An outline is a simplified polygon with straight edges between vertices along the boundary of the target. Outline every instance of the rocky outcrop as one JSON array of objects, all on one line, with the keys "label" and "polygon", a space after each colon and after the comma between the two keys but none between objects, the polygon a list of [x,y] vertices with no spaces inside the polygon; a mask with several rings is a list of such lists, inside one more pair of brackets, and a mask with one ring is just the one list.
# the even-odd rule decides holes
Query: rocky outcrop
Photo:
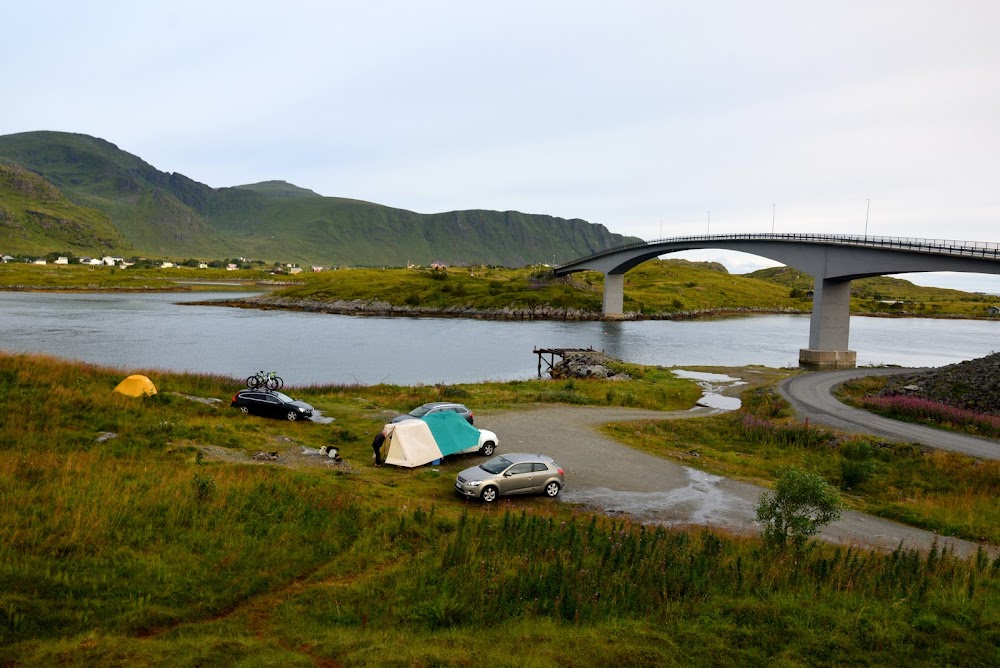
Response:
[{"label": "rocky outcrop", "polygon": [[882,394],[887,395],[907,395],[920,397],[983,414],[1000,415],[1000,353],[994,353],[988,356],[914,374],[903,374],[891,377]]},{"label": "rocky outcrop", "polygon": [[585,350],[587,351],[567,351],[562,360],[554,364],[550,373],[553,379],[584,378],[622,380],[630,380],[631,378],[628,374],[616,372],[611,366],[620,361],[610,357],[599,351]]}]

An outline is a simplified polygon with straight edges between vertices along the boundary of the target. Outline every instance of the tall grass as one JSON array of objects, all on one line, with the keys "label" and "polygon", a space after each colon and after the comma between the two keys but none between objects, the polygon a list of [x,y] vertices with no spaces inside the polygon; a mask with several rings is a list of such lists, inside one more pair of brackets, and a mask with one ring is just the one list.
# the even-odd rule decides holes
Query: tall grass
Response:
[{"label": "tall grass", "polygon": [[[757,541],[706,532],[675,531],[594,517],[553,518],[524,513],[466,514],[442,531],[437,518],[420,512],[400,520],[394,535],[427,536],[427,549],[372,582],[311,593],[288,604],[285,616],[308,615],[313,629],[408,629],[410,633],[452,633],[467,629],[501,629],[524,620],[554,621],[566,628],[612,629],[636,620],[650,627],[685,628],[654,655],[657,661],[685,656],[685,663],[711,663],[704,653],[708,636],[721,632],[734,641],[723,656],[761,662],[779,651],[797,662],[837,664],[917,657],[984,657],[997,654],[989,635],[1000,629],[993,612],[1000,599],[1000,559],[990,559],[984,550],[969,561],[936,549],[927,554],[899,549],[889,555],[846,548],[816,548],[796,556],[765,551]],[[573,656],[578,665],[605,665],[600,657]],[[956,636],[937,637],[940,627],[963,628]],[[843,640],[832,648],[827,641],[832,635]]]},{"label": "tall grass", "polygon": [[859,400],[860,407],[891,418],[939,425],[965,432],[993,438],[1000,437],[1000,416],[983,414],[918,397],[895,395],[889,396],[865,396]]}]

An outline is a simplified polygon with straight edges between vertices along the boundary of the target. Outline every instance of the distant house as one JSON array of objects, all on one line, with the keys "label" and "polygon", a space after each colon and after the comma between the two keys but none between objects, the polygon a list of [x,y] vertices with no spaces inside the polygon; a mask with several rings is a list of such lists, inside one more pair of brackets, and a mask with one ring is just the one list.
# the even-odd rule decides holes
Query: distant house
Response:
[{"label": "distant house", "polygon": [[1000,307],[994,306],[989,306],[987,309],[987,314],[990,316],[1000,316]]},{"label": "distant house", "polygon": [[446,264],[437,262],[435,262],[430,265],[431,270],[432,269],[437,270],[445,270],[448,268]]},{"label": "distant house", "polygon": [[198,268],[201,269],[206,269],[208,268],[208,264],[203,262],[198,264]]},{"label": "distant house", "polygon": [[234,271],[238,269],[237,265],[233,263],[229,263],[228,265],[227,263],[226,270],[229,271]]},{"label": "distant house", "polygon": [[110,266],[115,266],[119,262],[121,262],[122,258],[117,258],[109,256],[102,257],[103,264]]},{"label": "distant house", "polygon": [[297,274],[302,273],[302,268],[300,267],[290,267],[288,271],[289,274]]},{"label": "distant house", "polygon": [[311,266],[311,270],[313,273],[317,273],[322,272],[324,268],[321,266],[317,266],[313,265],[315,266]]},{"label": "distant house", "polygon": [[161,263],[161,268],[173,268],[175,265],[171,262],[165,261]]},{"label": "distant house", "polygon": [[14,260],[15,259],[11,256],[9,255],[5,255],[0,258],[1,259],[3,263],[7,263]]},{"label": "distant house", "polygon": [[37,259],[33,261],[33,264],[38,265],[46,265],[47,261],[43,259]]},{"label": "distant house", "polygon": [[69,261],[67,257],[61,256],[54,261],[54,264],[63,265],[68,265]]},{"label": "distant house", "polygon": [[93,258],[89,260],[87,264],[94,266],[99,266],[104,264],[104,263],[101,259],[95,258]]}]

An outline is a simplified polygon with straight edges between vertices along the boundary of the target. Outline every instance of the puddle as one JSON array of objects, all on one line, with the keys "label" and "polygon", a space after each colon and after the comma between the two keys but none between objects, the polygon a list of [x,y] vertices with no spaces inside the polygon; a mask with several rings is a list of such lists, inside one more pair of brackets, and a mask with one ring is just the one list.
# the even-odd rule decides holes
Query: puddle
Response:
[{"label": "puddle", "polygon": [[703,396],[696,402],[697,406],[710,408],[722,411],[738,410],[741,406],[740,398],[726,396],[720,393],[725,389],[745,384],[742,380],[727,375],[683,370],[674,370],[673,373],[680,378],[695,380],[703,390]]},{"label": "puddle", "polygon": [[621,491],[605,488],[598,488],[579,490],[567,489],[562,493],[563,501],[582,505],[609,514],[621,513],[629,515],[641,521],[666,526],[681,526],[694,524],[726,527],[735,529],[746,528],[754,516],[753,503],[742,497],[723,488],[726,478],[684,467],[688,477],[688,485],[670,490],[651,492]]},{"label": "puddle", "polygon": [[330,424],[334,422],[336,418],[324,416],[321,411],[314,409],[314,413],[310,419],[310,421],[321,424]]}]

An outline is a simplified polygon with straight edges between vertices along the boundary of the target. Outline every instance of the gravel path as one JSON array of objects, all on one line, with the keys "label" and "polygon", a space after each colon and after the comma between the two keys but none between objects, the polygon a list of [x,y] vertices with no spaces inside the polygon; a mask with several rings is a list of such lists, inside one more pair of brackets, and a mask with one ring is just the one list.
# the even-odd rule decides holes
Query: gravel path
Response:
[{"label": "gravel path", "polygon": [[799,418],[845,431],[866,433],[889,439],[917,443],[940,449],[963,453],[975,457],[990,459],[1000,459],[1000,445],[997,441],[938,429],[918,424],[894,420],[848,406],[840,402],[832,393],[836,386],[854,378],[876,375],[894,375],[915,371],[914,369],[889,368],[885,369],[858,369],[809,373],[788,378],[779,384],[779,393],[795,407]]},{"label": "gravel path", "polygon": [[[742,533],[757,533],[759,529],[754,520],[753,507],[765,488],[705,473],[622,445],[598,432],[599,425],[611,422],[650,419],[686,419],[720,412],[710,409],[669,412],[599,407],[544,406],[536,408],[477,414],[477,426],[496,431],[500,439],[499,455],[505,452],[540,452],[551,456],[566,470],[566,487],[560,496],[564,502],[575,503],[609,514],[625,514],[643,522],[673,526],[710,526]],[[963,555],[974,554],[978,547],[975,543],[948,538],[862,513],[846,512],[842,520],[825,528],[820,537],[830,542],[891,550],[902,543],[906,548],[929,549],[935,541],[942,547],[946,545]]]}]

